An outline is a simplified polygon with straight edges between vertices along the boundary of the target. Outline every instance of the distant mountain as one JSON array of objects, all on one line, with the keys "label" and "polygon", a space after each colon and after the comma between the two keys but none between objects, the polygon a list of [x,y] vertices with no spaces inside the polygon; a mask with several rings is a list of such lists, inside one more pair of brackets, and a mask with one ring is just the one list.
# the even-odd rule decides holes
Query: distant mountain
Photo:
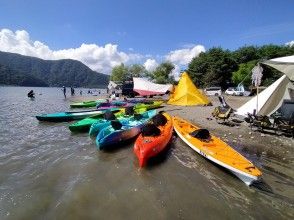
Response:
[{"label": "distant mountain", "polygon": [[60,86],[91,87],[105,87],[109,81],[109,76],[92,70],[88,67],[79,61],[69,59],[57,60],[43,60],[38,58],[20,55],[15,53],[1,52],[0,50],[0,84],[26,86]]}]

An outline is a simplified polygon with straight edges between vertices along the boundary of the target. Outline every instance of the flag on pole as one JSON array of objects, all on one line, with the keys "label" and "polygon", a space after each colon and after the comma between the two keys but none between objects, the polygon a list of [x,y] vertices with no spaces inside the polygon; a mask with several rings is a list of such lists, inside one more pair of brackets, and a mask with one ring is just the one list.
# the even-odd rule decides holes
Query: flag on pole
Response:
[{"label": "flag on pole", "polygon": [[252,70],[252,84],[257,87],[258,86],[261,84],[261,80],[263,75],[262,72],[263,72],[263,68],[261,67],[259,63],[257,63],[259,64],[255,66]]}]

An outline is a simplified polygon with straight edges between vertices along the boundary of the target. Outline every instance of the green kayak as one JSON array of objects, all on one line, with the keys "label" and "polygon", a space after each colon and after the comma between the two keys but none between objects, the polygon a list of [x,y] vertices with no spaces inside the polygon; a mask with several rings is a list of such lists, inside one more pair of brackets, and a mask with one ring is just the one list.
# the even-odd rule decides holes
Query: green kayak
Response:
[{"label": "green kayak", "polygon": [[79,102],[70,104],[70,107],[73,108],[85,108],[92,107],[96,107],[97,104],[101,102],[103,102],[106,100],[94,100],[96,101],[91,101]]},{"label": "green kayak", "polygon": [[[75,132],[88,132],[92,124],[98,121],[103,120],[104,120],[103,118],[104,114],[99,114],[94,116],[93,116],[82,119],[77,122],[70,125],[69,126],[70,131]],[[124,110],[122,109],[117,109],[119,110],[112,111],[116,117],[118,117],[124,114]]]},{"label": "green kayak", "polygon": [[[103,118],[103,114],[98,114],[100,115],[97,115],[85,118],[77,122],[70,125],[69,127],[70,131],[75,132],[88,132],[92,124],[97,123],[95,122],[108,121]],[[114,114],[116,118],[119,118],[125,115],[125,109],[123,108],[111,112],[115,113]],[[146,110],[145,108],[141,108],[139,109],[134,109],[135,113],[140,114],[145,112]]]},{"label": "green kayak", "polygon": [[135,105],[135,109],[144,108],[146,108],[148,110],[157,108],[161,106],[163,102],[164,101],[152,101],[148,102],[148,101],[143,103],[139,103]]}]

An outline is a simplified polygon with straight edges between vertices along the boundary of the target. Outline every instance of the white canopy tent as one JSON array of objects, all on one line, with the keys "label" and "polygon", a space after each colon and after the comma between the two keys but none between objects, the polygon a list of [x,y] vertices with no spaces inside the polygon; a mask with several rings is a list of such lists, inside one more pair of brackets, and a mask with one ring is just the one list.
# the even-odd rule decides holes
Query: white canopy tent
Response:
[{"label": "white canopy tent", "polygon": [[[273,113],[281,106],[284,99],[293,99],[294,85],[286,75],[284,75],[281,77],[267,88],[258,95],[258,110],[257,108],[256,114],[267,115],[269,116]],[[257,105],[256,106],[257,100],[257,96],[255,96],[242,106],[238,108],[236,114],[240,115],[245,116],[249,113],[253,114],[253,111],[256,109]]]},{"label": "white canopy tent", "polygon": [[134,77],[133,79],[134,85],[134,89],[132,89],[141,95],[141,96],[150,95],[155,95],[164,94],[168,91],[172,91],[173,87],[173,85],[171,84],[157,84],[149,81],[145,78],[138,78]]},{"label": "white canopy tent", "polygon": [[269,60],[262,62],[261,63],[272,67],[282,72],[283,73],[288,76],[291,81],[294,81],[294,55],[290,56],[289,56],[277,58]]}]

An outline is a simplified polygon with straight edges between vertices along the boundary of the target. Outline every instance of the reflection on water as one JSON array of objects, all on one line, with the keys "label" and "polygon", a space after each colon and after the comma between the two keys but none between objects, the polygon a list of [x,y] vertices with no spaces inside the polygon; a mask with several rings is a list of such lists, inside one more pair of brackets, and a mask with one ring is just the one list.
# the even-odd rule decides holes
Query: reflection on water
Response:
[{"label": "reflection on water", "polygon": [[[37,114],[68,110],[69,99],[64,99],[61,91],[57,88],[33,88],[37,95],[34,101],[29,99],[25,95],[31,88],[13,87],[0,87],[0,219],[135,219],[235,219],[239,218],[248,219],[289,219],[294,217],[293,204],[293,158],[283,160],[276,155],[265,154],[242,150],[241,146],[233,146],[260,167],[264,175],[263,179],[264,183],[249,188],[234,176],[200,156],[184,144],[180,139],[176,138],[167,151],[146,168],[140,169],[136,158],[133,153],[132,142],[114,151],[106,152],[96,150],[94,142],[85,134],[71,134],[67,127],[70,123],[40,123],[34,118]],[[293,149],[289,148],[289,155],[293,155]]]}]

